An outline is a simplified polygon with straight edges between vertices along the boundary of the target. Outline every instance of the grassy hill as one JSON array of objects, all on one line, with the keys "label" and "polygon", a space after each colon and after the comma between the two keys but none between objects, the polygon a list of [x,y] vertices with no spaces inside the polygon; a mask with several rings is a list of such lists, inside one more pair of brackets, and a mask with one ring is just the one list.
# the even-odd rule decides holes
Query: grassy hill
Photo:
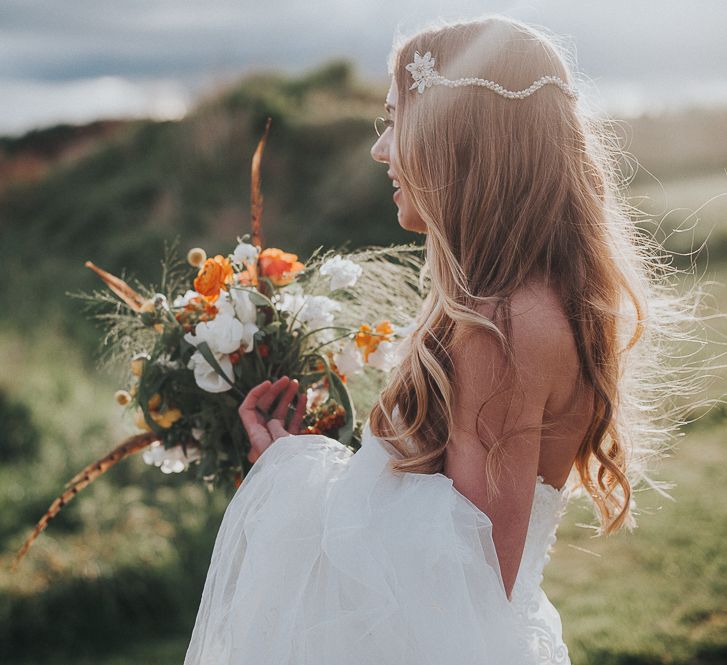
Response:
[{"label": "grassy hill", "polygon": [[[273,118],[262,166],[264,243],[306,256],[321,243],[357,245],[411,241],[412,237],[399,227],[384,166],[374,162],[368,153],[374,141],[373,118],[380,113],[384,92],[360,85],[347,63],[334,62],[299,79],[252,75],[216,98],[207,100],[180,122],[134,121],[117,125],[103,133],[58,127],[0,143],[6,177],[0,192],[0,227],[3,237],[0,259],[12,282],[0,292],[0,312],[12,312],[13,326],[35,326],[38,305],[63,332],[88,339],[85,323],[78,321],[64,292],[97,287],[99,279],[82,264],[88,259],[117,275],[124,269],[145,282],[158,279],[163,242],[179,234],[185,247],[204,246],[209,254],[232,251],[236,236],[249,231],[250,162],[268,115]],[[45,155],[44,167],[25,177],[17,164],[41,159]],[[73,152],[79,141],[85,142],[85,149]]]}]

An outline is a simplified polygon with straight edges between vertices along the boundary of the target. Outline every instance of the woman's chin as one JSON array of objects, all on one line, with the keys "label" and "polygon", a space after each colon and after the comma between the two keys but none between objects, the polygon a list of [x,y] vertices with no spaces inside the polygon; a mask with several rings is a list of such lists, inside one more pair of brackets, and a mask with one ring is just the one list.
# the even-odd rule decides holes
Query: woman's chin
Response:
[{"label": "woman's chin", "polygon": [[398,212],[397,218],[400,225],[403,229],[412,232],[420,233],[424,233],[425,231],[423,224],[414,222],[412,220],[408,219],[406,215],[402,213],[401,208]]}]

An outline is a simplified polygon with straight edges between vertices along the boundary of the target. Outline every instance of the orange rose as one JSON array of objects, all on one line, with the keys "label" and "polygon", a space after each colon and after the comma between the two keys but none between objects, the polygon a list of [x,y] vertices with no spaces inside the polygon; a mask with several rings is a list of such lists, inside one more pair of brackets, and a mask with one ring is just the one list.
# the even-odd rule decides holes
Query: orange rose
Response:
[{"label": "orange rose", "polygon": [[392,326],[388,320],[383,320],[376,325],[374,330],[376,334],[372,334],[371,327],[366,324],[361,325],[358,333],[356,333],[355,340],[357,347],[363,349],[364,362],[368,362],[368,356],[376,350],[381,341],[390,341],[390,335],[394,333]]},{"label": "orange rose", "polygon": [[304,264],[298,261],[296,254],[288,253],[276,248],[267,248],[260,253],[258,261],[259,271],[260,276],[268,277],[274,285],[279,286],[287,285],[295,279],[295,275],[304,268]]},{"label": "orange rose", "polygon": [[234,279],[234,273],[231,265],[228,259],[219,254],[212,258],[206,259],[194,281],[194,288],[199,293],[209,302],[213,302],[217,299],[222,288],[226,288],[225,285]]}]

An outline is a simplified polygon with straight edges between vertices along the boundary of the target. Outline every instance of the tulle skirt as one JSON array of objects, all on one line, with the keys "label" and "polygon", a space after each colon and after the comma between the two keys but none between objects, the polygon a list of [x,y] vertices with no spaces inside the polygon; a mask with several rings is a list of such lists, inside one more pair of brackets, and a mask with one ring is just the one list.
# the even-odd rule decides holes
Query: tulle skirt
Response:
[{"label": "tulle skirt", "polygon": [[516,665],[532,662],[523,628],[505,594],[493,541],[491,520],[452,486],[452,480],[441,474],[394,473],[386,464],[392,457],[380,440],[372,436],[355,454],[339,442],[323,435],[293,435],[276,440],[258,459],[226,509],[214,546],[198,613],[184,663],[188,665]]}]

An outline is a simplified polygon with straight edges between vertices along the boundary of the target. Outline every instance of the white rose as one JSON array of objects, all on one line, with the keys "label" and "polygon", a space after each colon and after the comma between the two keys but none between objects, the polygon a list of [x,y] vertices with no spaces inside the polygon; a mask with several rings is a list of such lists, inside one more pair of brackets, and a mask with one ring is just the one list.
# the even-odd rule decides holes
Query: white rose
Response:
[{"label": "white rose", "polygon": [[237,245],[232,256],[234,263],[241,266],[246,263],[255,263],[257,260],[259,252],[257,247],[249,243],[242,242]]},{"label": "white rose", "polygon": [[[230,389],[231,385],[211,366],[199,351],[195,351],[190,358],[187,367],[193,370],[196,383],[204,391],[214,393],[224,392]],[[228,355],[224,354],[213,353],[214,357],[217,361],[225,375],[232,381],[234,381],[234,375],[231,361]]]},{"label": "white rose", "polygon": [[305,304],[306,298],[305,296],[299,293],[289,292],[285,292],[277,296],[274,301],[276,304],[278,310],[282,312],[287,312],[294,316],[297,314],[296,320],[292,324],[292,329],[297,329],[301,324],[300,312]]},{"label": "white rose", "polygon": [[217,310],[216,317],[223,315],[234,317],[235,315],[235,311],[230,294],[225,288],[219,292],[218,298],[213,303]]},{"label": "white rose", "polygon": [[257,325],[253,323],[243,323],[242,326],[243,330],[240,342],[244,353],[250,352],[254,346],[254,335],[259,329]]},{"label": "white rose", "polygon": [[362,267],[349,259],[343,259],[339,254],[322,264],[319,270],[322,275],[331,277],[330,288],[332,290],[353,286],[363,271]]},{"label": "white rose", "polygon": [[204,341],[208,343],[211,350],[215,353],[228,354],[238,350],[244,338],[248,337],[249,332],[239,320],[227,313],[218,312],[215,318],[210,321],[201,321],[196,325],[194,333],[189,332],[184,335],[184,339],[195,346]]},{"label": "white rose", "polygon": [[233,288],[230,295],[234,311],[238,319],[243,323],[255,323],[257,316],[257,309],[255,305],[251,300],[249,292],[240,288]]},{"label": "white rose", "polygon": [[340,352],[334,355],[334,361],[339,370],[345,374],[353,374],[359,372],[363,367],[363,361],[360,351],[353,340],[348,340],[343,346]]},{"label": "white rose", "polygon": [[340,311],[341,305],[337,302],[326,296],[307,296],[302,312],[299,316],[311,329],[315,329],[326,326],[332,325],[334,321],[334,312]]}]

